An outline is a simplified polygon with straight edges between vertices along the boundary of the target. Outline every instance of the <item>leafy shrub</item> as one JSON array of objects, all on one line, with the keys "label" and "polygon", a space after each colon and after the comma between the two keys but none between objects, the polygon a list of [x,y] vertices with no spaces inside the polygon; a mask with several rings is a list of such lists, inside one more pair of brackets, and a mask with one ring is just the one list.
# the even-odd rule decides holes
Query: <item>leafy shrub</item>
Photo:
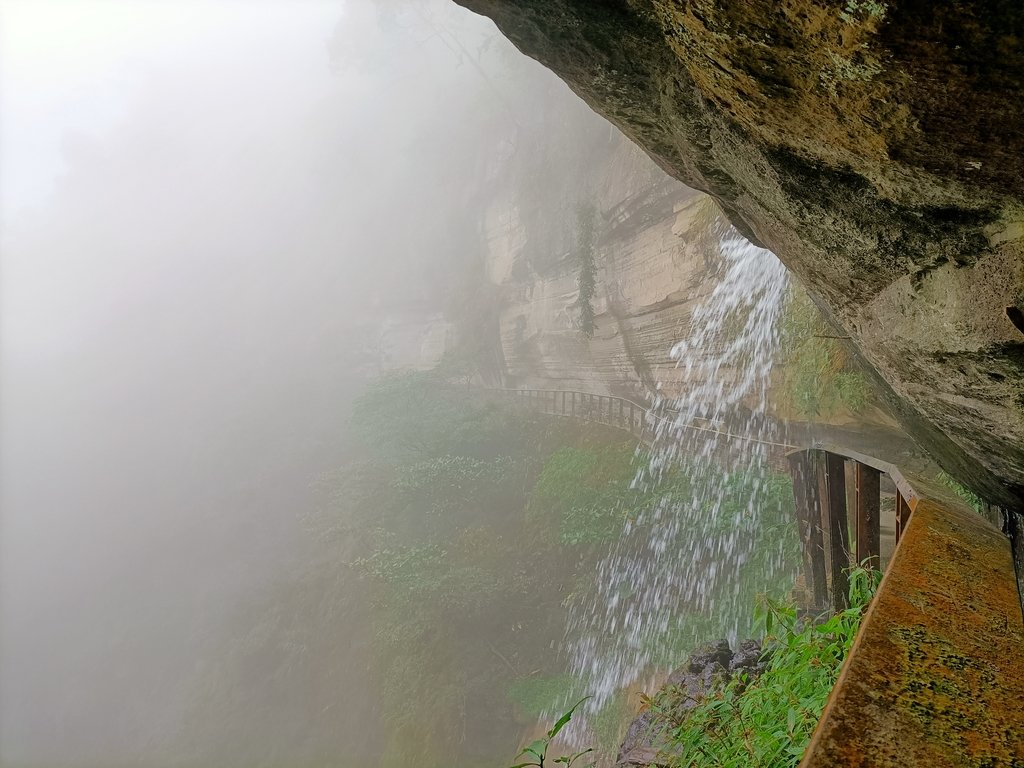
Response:
[{"label": "leafy shrub", "polygon": [[530,501],[532,516],[553,518],[557,521],[559,541],[566,546],[592,545],[610,542],[618,537],[628,510],[636,504],[640,495],[629,487],[633,477],[633,449],[627,442],[596,448],[586,447],[567,447],[555,451],[544,465]]},{"label": "leafy shrub", "polygon": [[508,456],[487,460],[463,456],[445,455],[412,464],[397,467],[392,485],[403,497],[423,509],[435,512],[456,512],[462,510],[478,519],[487,516],[481,508],[514,507],[521,499],[521,494],[516,486],[521,483],[524,468]]},{"label": "leafy shrub", "polygon": [[958,482],[951,476],[944,472],[940,472],[938,478],[941,483],[952,490],[956,495],[964,501],[976,512],[980,514],[984,512],[986,505],[983,499],[972,491]]},{"label": "leafy shrub", "polygon": [[[553,741],[570,720],[575,711],[586,699],[581,699],[560,717],[552,728],[547,732],[545,737],[535,741],[523,749],[516,759],[527,758],[526,762],[519,762],[510,768],[527,768],[531,767],[542,768],[546,765],[548,751]],[[578,752],[556,758],[551,762],[568,766],[572,766],[594,750],[589,748]],[[593,761],[588,768],[594,768]]]},{"label": "leafy shrub", "polygon": [[768,664],[764,672],[753,680],[741,674],[724,683],[688,712],[680,705],[686,694],[669,687],[653,702],[668,740],[669,766],[681,768],[773,768],[798,765],[856,634],[864,612],[880,579],[880,573],[854,568],[850,578],[850,607],[819,623],[799,620],[795,607],[766,600],[759,617],[765,634],[763,660]]},{"label": "leafy shrub", "polygon": [[393,463],[409,463],[447,455],[467,456],[484,459],[506,456],[518,457],[530,455],[536,448],[536,435],[539,416],[512,403],[502,403],[468,396],[464,390],[448,386],[444,379],[432,372],[404,372],[383,377],[355,402],[351,421],[352,428],[365,447],[375,458]]}]

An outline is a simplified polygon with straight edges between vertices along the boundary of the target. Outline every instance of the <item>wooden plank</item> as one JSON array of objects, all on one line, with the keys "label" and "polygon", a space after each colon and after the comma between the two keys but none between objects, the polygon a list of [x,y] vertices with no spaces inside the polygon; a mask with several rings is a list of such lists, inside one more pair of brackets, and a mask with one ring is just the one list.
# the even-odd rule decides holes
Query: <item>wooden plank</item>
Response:
[{"label": "wooden plank", "polygon": [[790,466],[798,526],[804,562],[804,576],[813,604],[812,608],[818,610],[825,609],[827,602],[827,592],[823,535],[821,527],[821,505],[816,468],[819,453],[815,451],[800,451],[789,454],[787,458]]},{"label": "wooden plank", "polygon": [[868,562],[871,568],[880,568],[880,483],[881,473],[876,468],[854,461],[854,499],[856,540],[855,557],[858,563]]},{"label": "wooden plank", "polygon": [[845,457],[827,451],[824,455],[825,493],[823,515],[828,518],[832,600],[833,605],[838,611],[848,606],[850,556],[849,525],[846,503],[845,470]]}]

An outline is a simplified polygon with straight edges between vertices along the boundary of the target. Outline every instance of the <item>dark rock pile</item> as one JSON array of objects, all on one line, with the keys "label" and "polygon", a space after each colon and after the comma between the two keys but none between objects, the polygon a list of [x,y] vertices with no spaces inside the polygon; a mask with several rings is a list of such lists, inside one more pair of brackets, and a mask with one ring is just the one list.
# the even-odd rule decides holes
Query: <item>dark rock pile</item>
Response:
[{"label": "dark rock pile", "polygon": [[[745,640],[734,653],[725,639],[698,648],[684,665],[671,674],[656,698],[671,700],[674,717],[692,709],[714,689],[724,684],[736,674],[744,673],[751,678],[757,677],[764,669],[759,641]],[[665,756],[671,755],[671,748],[662,737],[666,724],[663,716],[649,708],[639,714],[630,725],[619,752],[615,768],[666,768]]]}]

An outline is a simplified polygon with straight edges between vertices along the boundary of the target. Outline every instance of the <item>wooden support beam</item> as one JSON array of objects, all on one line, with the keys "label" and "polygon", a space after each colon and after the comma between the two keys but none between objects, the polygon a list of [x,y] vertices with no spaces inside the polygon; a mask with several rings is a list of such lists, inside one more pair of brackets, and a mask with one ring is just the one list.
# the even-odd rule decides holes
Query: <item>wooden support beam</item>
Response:
[{"label": "wooden support beam", "polygon": [[854,465],[855,539],[856,543],[855,556],[858,563],[869,562],[870,567],[877,569],[880,565],[880,471],[855,460]]},{"label": "wooden support beam", "polygon": [[832,598],[833,605],[838,611],[848,606],[850,558],[849,527],[846,503],[845,470],[845,458],[830,452],[825,452],[822,467],[824,471],[825,487],[824,506],[822,511],[823,517],[828,519]]},{"label": "wooden support beam", "polygon": [[793,484],[793,488],[797,519],[804,563],[804,577],[813,602],[813,608],[817,610],[825,609],[827,602],[827,589],[825,569],[825,556],[821,523],[821,501],[816,466],[820,453],[815,451],[799,451],[788,456]]}]

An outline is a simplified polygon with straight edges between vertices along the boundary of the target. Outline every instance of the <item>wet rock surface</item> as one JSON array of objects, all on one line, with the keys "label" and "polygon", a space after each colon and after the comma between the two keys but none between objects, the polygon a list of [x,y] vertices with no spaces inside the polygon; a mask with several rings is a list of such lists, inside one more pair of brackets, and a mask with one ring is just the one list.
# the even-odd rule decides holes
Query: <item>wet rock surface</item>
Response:
[{"label": "wet rock surface", "polygon": [[936,6],[915,2],[834,3],[816,0],[726,2],[647,0],[458,0],[461,4],[490,16],[518,47],[560,75],[583,98],[639,144],[671,175],[714,196],[743,233],[773,250],[798,275],[878,374],[892,406],[908,429],[948,471],[996,501],[1020,510],[1024,493],[1024,183],[1024,45],[1024,6],[990,0]]},{"label": "wet rock surface", "polygon": [[[663,693],[671,693],[674,713],[683,714],[696,706],[712,690],[728,681],[732,676],[742,673],[751,678],[757,677],[763,670],[760,642],[752,640],[744,641],[734,653],[725,639],[698,648],[682,666],[670,675],[662,689]],[[629,726],[617,759],[616,768],[662,768],[667,764],[663,758],[672,751],[661,736],[666,724],[663,717],[651,710],[645,710],[638,715]]]}]

